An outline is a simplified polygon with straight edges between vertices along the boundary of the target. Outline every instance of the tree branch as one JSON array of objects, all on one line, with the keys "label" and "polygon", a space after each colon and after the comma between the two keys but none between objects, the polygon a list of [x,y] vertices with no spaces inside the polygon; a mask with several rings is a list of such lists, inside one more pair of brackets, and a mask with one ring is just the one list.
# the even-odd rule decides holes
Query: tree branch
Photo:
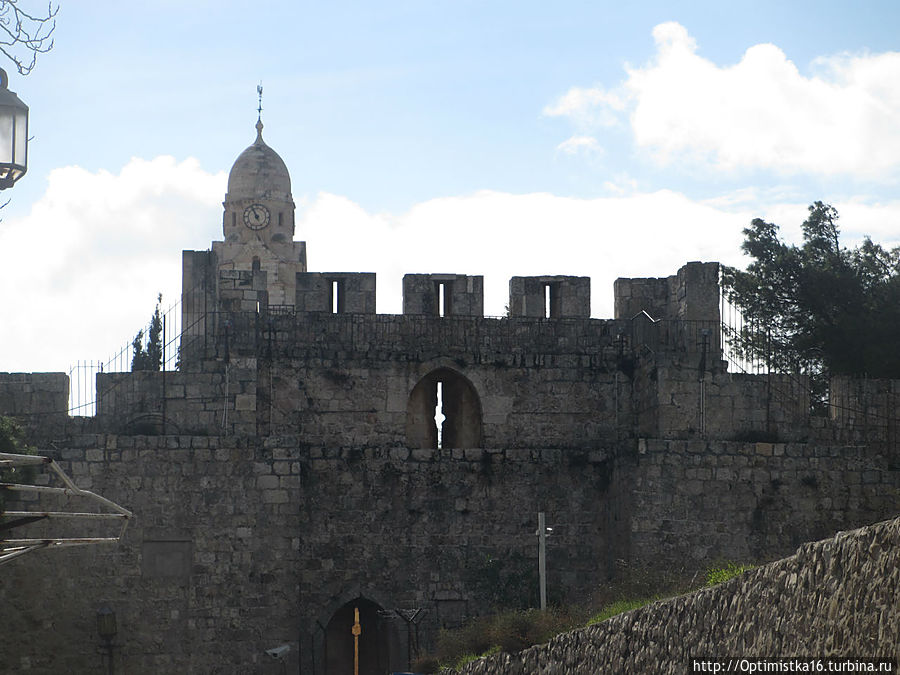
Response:
[{"label": "tree branch", "polygon": [[46,15],[37,15],[20,8],[17,0],[0,0],[0,52],[12,61],[21,75],[28,75],[35,66],[37,54],[49,52],[53,46],[52,35],[55,29],[59,5],[48,4]]}]

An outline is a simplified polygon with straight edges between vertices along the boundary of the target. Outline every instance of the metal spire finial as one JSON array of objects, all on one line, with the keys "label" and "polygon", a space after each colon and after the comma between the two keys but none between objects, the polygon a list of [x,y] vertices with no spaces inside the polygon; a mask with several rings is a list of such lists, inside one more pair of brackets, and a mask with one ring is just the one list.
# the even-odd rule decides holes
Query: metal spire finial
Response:
[{"label": "metal spire finial", "polygon": [[263,87],[260,80],[260,84],[257,86],[258,98],[258,120],[256,124],[257,134],[257,142],[262,142],[262,135],[263,123],[261,122],[262,102]]},{"label": "metal spire finial", "polygon": [[260,84],[257,86],[258,98],[258,120],[261,121],[262,101],[263,88],[260,80]]}]

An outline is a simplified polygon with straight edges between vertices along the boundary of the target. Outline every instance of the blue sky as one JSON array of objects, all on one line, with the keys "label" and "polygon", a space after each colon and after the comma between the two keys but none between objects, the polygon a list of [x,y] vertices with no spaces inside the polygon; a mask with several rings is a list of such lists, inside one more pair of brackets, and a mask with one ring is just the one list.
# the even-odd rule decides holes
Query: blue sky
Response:
[{"label": "blue sky", "polygon": [[77,359],[103,359],[128,342],[151,314],[157,291],[173,302],[179,293],[181,249],[204,249],[221,235],[221,203],[230,164],[254,138],[256,84],[263,81],[265,139],[287,161],[298,209],[297,239],[308,241],[310,271],[377,271],[380,312],[398,312],[403,272],[484,273],[488,314],[501,314],[509,276],[516,274],[591,275],[594,316],[612,315],[612,280],[619,276],[666,276],[693,258],[740,264],[740,231],[755,215],[776,221],[793,237],[810,202],[820,199],[839,207],[848,244],[866,233],[887,244],[900,244],[900,11],[891,2],[691,2],[373,2],[340,3],[153,0],[144,3],[62,0],[53,48],[26,79],[10,71],[10,86],[31,108],[30,168],[0,216],[0,259],[7,270],[0,306],[7,330],[0,332],[0,371],[65,370]]}]

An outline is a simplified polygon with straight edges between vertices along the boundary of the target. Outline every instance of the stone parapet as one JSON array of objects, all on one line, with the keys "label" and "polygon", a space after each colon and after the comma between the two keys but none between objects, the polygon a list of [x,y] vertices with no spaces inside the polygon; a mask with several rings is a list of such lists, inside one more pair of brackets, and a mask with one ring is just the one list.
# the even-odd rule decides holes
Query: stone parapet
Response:
[{"label": "stone parapet", "polygon": [[0,414],[16,417],[28,432],[29,436],[38,436],[45,437],[63,432],[68,418],[69,378],[65,373],[0,373]]}]

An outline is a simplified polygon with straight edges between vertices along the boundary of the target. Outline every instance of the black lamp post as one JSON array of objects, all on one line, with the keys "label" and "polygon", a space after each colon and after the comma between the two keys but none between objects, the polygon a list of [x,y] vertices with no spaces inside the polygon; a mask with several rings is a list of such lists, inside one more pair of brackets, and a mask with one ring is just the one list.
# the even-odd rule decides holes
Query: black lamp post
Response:
[{"label": "black lamp post", "polygon": [[114,670],[113,661],[113,647],[112,642],[117,633],[117,624],[115,612],[106,606],[97,611],[97,622],[98,634],[103,641],[106,649],[108,661],[108,671],[109,675],[113,675]]},{"label": "black lamp post", "polygon": [[28,107],[19,99],[15,93],[8,90],[8,76],[4,70],[0,68],[0,190],[9,188],[26,173],[27,167],[28,119]]}]

